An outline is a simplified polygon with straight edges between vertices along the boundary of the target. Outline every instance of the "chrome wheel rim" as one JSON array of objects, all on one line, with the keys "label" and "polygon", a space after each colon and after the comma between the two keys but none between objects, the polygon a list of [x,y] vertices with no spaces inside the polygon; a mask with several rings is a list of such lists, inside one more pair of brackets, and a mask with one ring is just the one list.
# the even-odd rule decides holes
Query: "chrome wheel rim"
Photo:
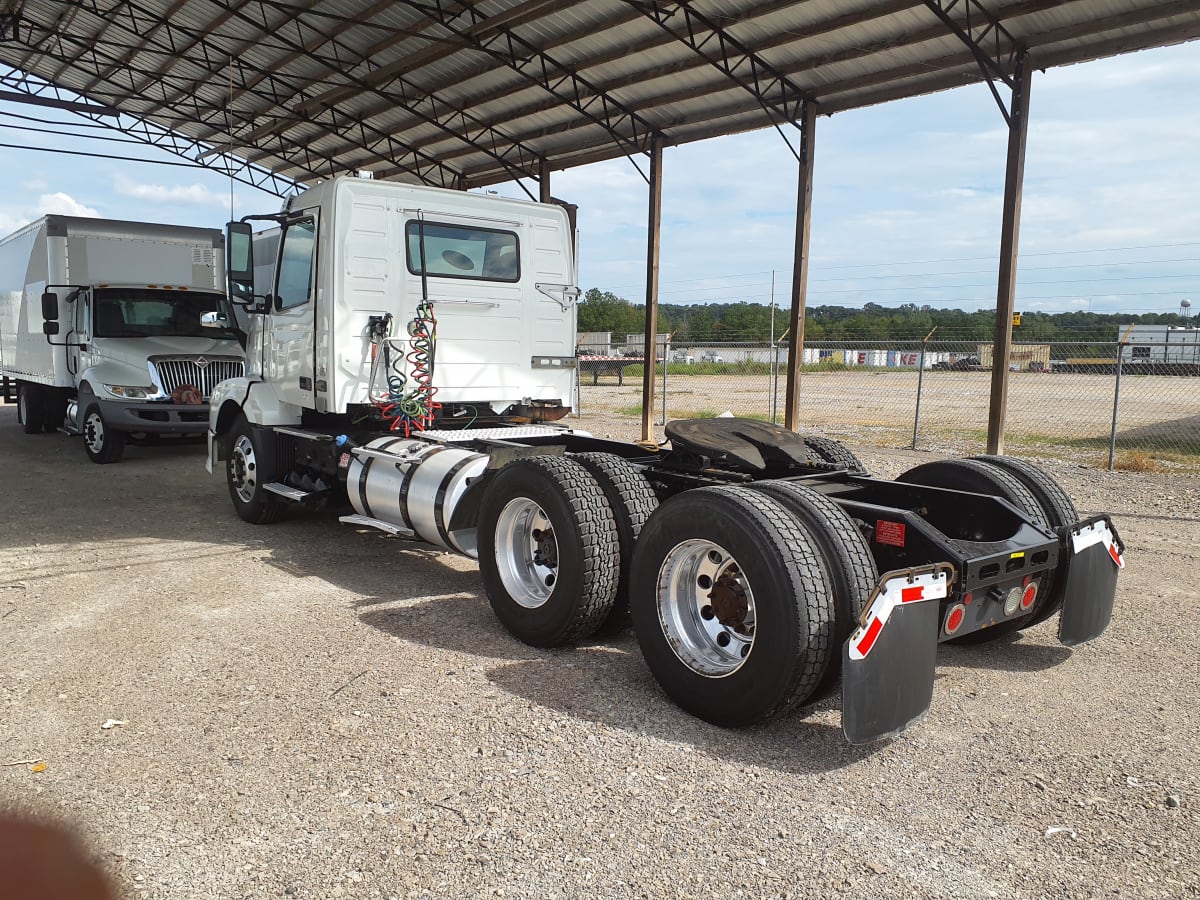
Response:
[{"label": "chrome wheel rim", "polygon": [[230,455],[229,468],[230,482],[241,502],[249,503],[253,500],[257,486],[257,470],[256,457],[253,443],[247,435],[240,435],[235,442]]},{"label": "chrome wheel rim", "polygon": [[710,541],[696,539],[681,542],[667,554],[659,570],[657,600],[660,623],[668,643],[677,657],[695,673],[709,677],[725,677],[739,670],[751,655],[756,627],[756,607],[749,583],[734,557],[721,546]]},{"label": "chrome wheel rim", "polygon": [[22,424],[29,424],[28,413],[27,391],[21,390],[18,393],[18,415],[19,419]]},{"label": "chrome wheel rim", "polygon": [[98,411],[93,411],[86,416],[84,427],[84,436],[85,442],[90,452],[97,455],[103,452],[105,440],[105,431],[103,419]]},{"label": "chrome wheel rim", "polygon": [[495,558],[500,578],[509,596],[521,607],[534,610],[545,604],[551,596],[558,577],[559,547],[551,522],[542,508],[535,502],[526,498],[515,498],[507,503],[498,517],[495,540]]}]

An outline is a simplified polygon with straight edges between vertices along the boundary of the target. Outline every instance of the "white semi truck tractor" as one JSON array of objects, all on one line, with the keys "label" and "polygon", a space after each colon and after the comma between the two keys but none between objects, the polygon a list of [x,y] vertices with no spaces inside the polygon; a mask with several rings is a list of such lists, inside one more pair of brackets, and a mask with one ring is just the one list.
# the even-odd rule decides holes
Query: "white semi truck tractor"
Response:
[{"label": "white semi truck tractor", "polygon": [[[1124,546],[1107,515],[1079,519],[1071,500],[1049,476],[1024,461],[995,457],[925,462],[893,481],[870,477],[850,450],[833,441],[741,417],[670,422],[662,447],[602,440],[563,424],[575,392],[576,272],[569,215],[560,207],[434,188],[343,177],[289,198],[281,212],[229,223],[227,241],[230,299],[249,314],[247,374],[217,385],[210,409],[209,472],[222,460],[232,505],[246,522],[269,524],[296,507],[331,508],[344,522],[477,558],[485,593],[500,622],[518,639],[541,648],[567,644],[631,621],[645,660],[663,690],[684,709],[711,722],[735,727],[807,707],[841,687],[843,730],[852,742],[872,741],[907,728],[929,709],[939,642],[989,640],[1058,616],[1060,640],[1077,645],[1101,635],[1110,620]],[[254,233],[255,218],[272,226]]]},{"label": "white semi truck tractor", "polygon": [[209,395],[218,382],[244,371],[243,353],[233,329],[201,327],[204,314],[216,314],[224,301],[224,235],[217,230],[50,214],[0,240],[0,386],[6,399],[18,402],[18,417],[26,433],[61,430],[82,436],[88,457],[99,464],[119,460],[128,438],[149,443],[162,434],[203,434],[207,431]]}]

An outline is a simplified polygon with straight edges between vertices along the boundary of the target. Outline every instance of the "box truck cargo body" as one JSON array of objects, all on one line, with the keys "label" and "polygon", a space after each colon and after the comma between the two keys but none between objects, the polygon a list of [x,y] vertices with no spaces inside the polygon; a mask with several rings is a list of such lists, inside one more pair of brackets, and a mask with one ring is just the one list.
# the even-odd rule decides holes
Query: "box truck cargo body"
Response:
[{"label": "box truck cargo body", "polygon": [[5,396],[19,402],[19,418],[27,434],[60,429],[82,435],[90,459],[109,463],[120,457],[127,435],[202,434],[206,429],[208,399],[217,382],[244,373],[243,351],[231,329],[202,327],[202,315],[217,312],[224,304],[223,234],[217,230],[89,218],[46,216],[0,241],[0,370]]}]

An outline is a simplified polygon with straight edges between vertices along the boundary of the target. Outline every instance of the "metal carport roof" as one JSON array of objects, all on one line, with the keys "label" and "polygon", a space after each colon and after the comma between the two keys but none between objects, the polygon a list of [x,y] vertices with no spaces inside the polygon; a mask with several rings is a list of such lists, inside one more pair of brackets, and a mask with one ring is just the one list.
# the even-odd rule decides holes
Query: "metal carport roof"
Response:
[{"label": "metal carport roof", "polygon": [[49,98],[77,95],[142,120],[138,127],[116,126],[201,163],[277,190],[287,186],[273,175],[303,182],[367,168],[377,177],[412,177],[445,187],[481,186],[648,150],[656,135],[666,146],[798,120],[805,100],[823,115],[980,81],[1011,78],[1023,50],[1033,68],[1044,68],[1200,37],[1200,6],[1193,0],[1020,0],[696,0],[325,0],[0,0],[0,62],[15,69],[0,89]]}]

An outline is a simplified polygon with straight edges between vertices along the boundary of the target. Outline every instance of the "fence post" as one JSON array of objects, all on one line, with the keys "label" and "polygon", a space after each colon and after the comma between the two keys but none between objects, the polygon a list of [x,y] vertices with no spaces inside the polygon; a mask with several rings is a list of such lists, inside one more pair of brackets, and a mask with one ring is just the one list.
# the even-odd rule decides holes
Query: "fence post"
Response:
[{"label": "fence post", "polygon": [[662,383],[663,396],[662,399],[662,420],[659,424],[665,427],[667,420],[667,383],[670,355],[671,334],[668,338],[664,346],[664,367]]},{"label": "fence post", "polygon": [[1112,423],[1110,437],[1109,459],[1108,470],[1113,471],[1115,463],[1116,446],[1122,365],[1124,342],[1119,342],[1117,346],[1116,369]]},{"label": "fence post", "polygon": [[919,367],[917,393],[914,416],[913,435],[911,449],[916,450],[917,446],[923,388],[923,381],[925,368],[927,343],[937,329],[936,325],[922,340],[919,359]]}]

